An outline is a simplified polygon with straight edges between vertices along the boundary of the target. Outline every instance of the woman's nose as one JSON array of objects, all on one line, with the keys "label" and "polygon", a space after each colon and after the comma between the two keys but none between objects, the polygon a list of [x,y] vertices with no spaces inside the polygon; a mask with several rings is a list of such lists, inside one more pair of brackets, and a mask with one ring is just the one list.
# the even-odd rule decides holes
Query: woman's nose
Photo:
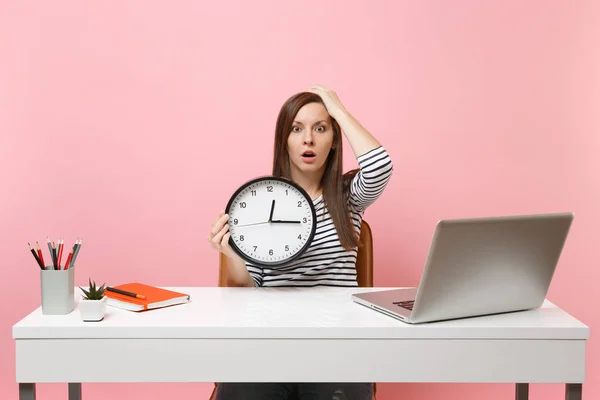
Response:
[{"label": "woman's nose", "polygon": [[313,137],[312,133],[306,133],[304,136],[304,143],[307,144],[313,144]]}]

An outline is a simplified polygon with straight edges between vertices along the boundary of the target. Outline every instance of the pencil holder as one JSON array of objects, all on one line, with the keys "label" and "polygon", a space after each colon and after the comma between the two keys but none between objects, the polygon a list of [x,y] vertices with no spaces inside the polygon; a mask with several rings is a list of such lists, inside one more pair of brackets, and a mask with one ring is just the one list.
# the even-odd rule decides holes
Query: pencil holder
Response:
[{"label": "pencil holder", "polygon": [[63,315],[68,314],[74,310],[74,268],[70,268],[66,270],[54,270],[51,265],[44,270],[40,270],[41,292],[42,314],[47,315]]}]

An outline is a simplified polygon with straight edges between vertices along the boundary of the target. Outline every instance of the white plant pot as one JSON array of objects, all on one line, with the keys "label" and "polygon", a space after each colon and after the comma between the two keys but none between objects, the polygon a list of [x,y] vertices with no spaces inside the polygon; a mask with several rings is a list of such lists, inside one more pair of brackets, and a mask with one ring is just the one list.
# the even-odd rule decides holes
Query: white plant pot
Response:
[{"label": "white plant pot", "polygon": [[107,302],[107,297],[105,296],[100,300],[96,300],[80,299],[78,305],[79,312],[83,321],[100,321],[104,318]]}]

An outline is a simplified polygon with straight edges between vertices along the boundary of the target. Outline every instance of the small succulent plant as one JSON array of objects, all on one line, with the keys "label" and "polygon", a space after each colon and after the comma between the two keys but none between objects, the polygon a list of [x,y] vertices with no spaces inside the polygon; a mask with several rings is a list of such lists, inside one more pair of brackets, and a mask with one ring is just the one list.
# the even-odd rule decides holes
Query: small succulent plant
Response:
[{"label": "small succulent plant", "polygon": [[89,286],[88,290],[82,289],[84,288],[79,287],[82,291],[84,294],[84,298],[88,300],[101,300],[104,296],[105,288],[105,284],[104,284],[98,288],[95,282],[92,282],[90,278],[89,281]]}]

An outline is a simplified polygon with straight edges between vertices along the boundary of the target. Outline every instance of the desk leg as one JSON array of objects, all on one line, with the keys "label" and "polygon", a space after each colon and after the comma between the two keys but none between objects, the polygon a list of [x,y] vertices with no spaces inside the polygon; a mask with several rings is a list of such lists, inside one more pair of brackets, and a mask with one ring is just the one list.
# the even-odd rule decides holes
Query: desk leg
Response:
[{"label": "desk leg", "polygon": [[82,400],[81,384],[82,383],[69,383],[68,386],[68,400]]},{"label": "desk leg", "polygon": [[36,387],[35,383],[19,383],[19,400],[35,400],[36,396]]},{"label": "desk leg", "polygon": [[517,383],[516,386],[515,396],[516,400],[528,400],[528,394],[529,384],[527,383]]},{"label": "desk leg", "polygon": [[581,400],[582,398],[582,384],[566,384],[565,389],[565,399],[568,400]]}]

